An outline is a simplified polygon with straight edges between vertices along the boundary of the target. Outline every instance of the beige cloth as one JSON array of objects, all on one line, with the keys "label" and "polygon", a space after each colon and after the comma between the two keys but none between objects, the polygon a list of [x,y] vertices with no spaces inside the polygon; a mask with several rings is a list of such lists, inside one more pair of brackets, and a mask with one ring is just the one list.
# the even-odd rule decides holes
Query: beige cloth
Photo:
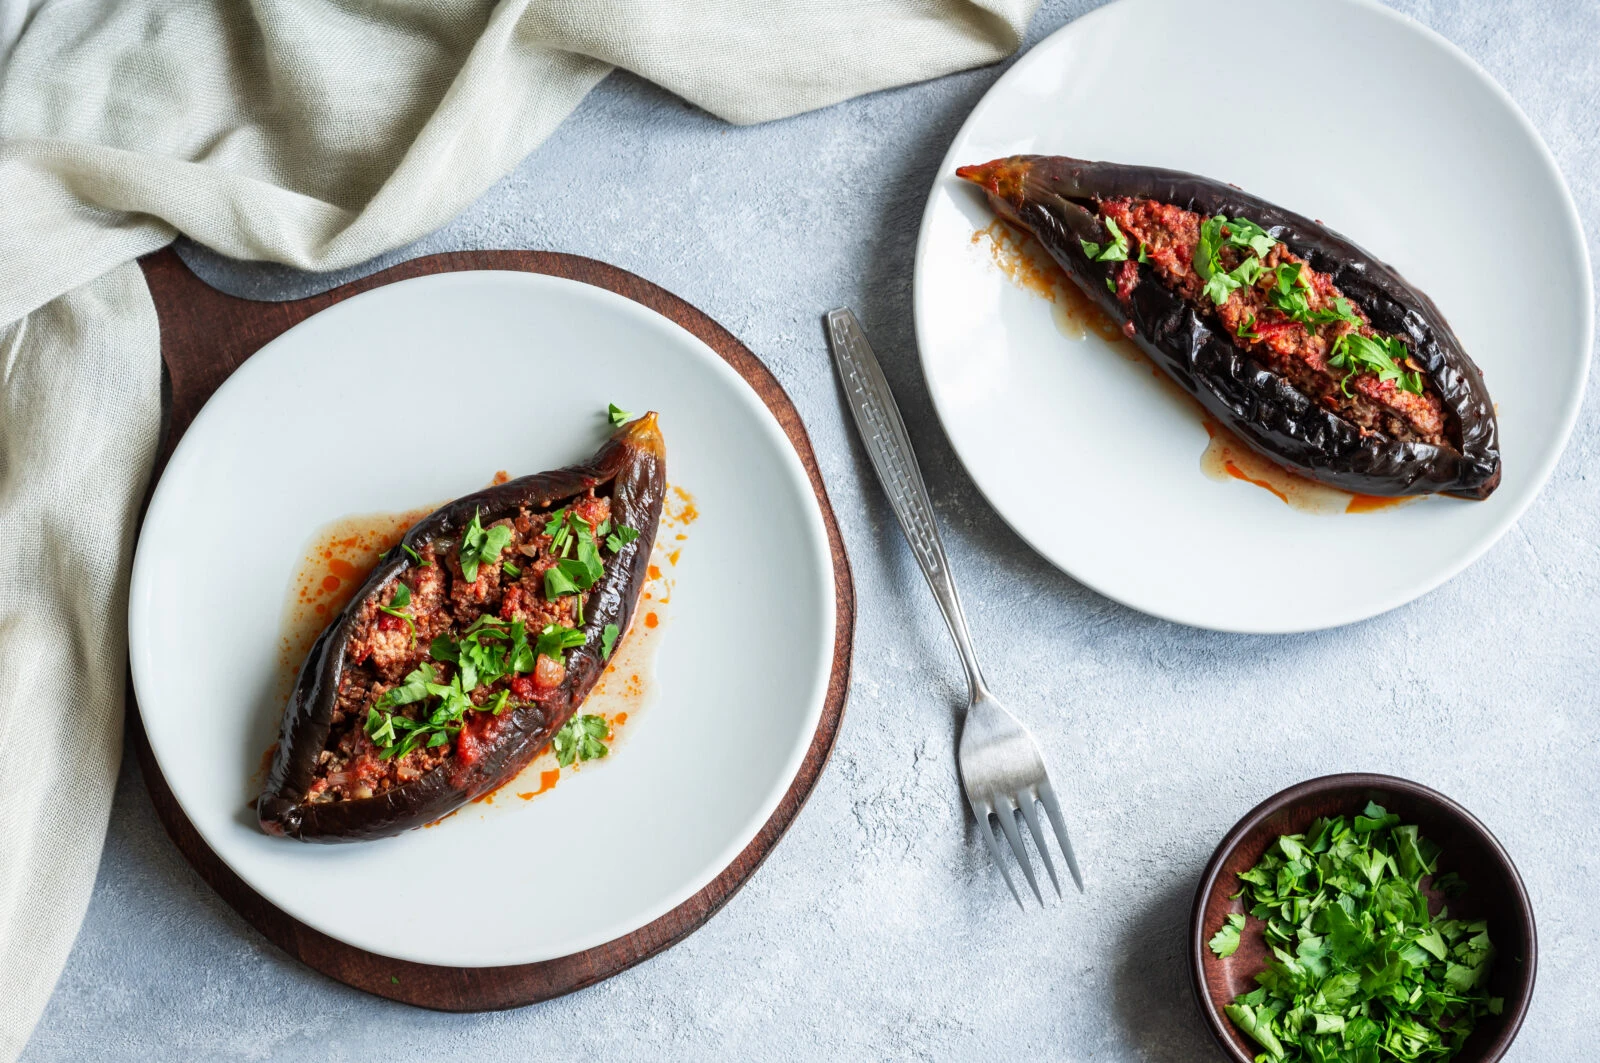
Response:
[{"label": "beige cloth", "polygon": [[158,334],[153,308],[133,259],[184,233],[229,255],[323,270],[349,266],[422,236],[446,222],[537,146],[614,66],[624,66],[731,122],[759,122],[999,59],[1015,49],[1038,0],[511,0],[494,4],[436,0],[0,0],[0,324],[0,526],[0,654],[9,681],[0,688],[0,1060],[19,1055],[64,963],[91,893],[118,763],[125,660],[125,595],[133,525],[155,447],[159,412]]}]

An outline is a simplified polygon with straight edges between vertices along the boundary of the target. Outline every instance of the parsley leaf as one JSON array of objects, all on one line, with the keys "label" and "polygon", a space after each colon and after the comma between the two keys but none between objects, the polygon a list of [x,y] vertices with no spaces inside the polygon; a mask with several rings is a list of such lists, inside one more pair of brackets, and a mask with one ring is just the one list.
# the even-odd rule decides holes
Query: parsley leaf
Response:
[{"label": "parsley leaf", "polygon": [[618,427],[635,417],[632,413],[624,410],[611,402],[608,406],[608,418],[611,424]]},{"label": "parsley leaf", "polygon": [[601,646],[602,652],[602,660],[608,661],[620,633],[619,627],[614,623],[605,624],[603,629]]},{"label": "parsley leaf", "polygon": [[1231,220],[1224,219],[1227,230],[1227,241],[1234,246],[1252,251],[1257,257],[1265,257],[1278,242],[1258,225],[1244,218],[1236,217]]},{"label": "parsley leaf", "polygon": [[428,567],[433,565],[432,560],[426,560],[420,555],[418,551],[408,544],[402,543],[401,546],[402,551],[410,558],[413,563],[421,567]]},{"label": "parsley leaf", "polygon": [[533,671],[536,661],[535,649],[528,643],[524,624],[520,621],[516,621],[511,624],[509,646],[507,652],[507,662],[508,670],[513,673],[528,673]]},{"label": "parsley leaf", "polygon": [[498,524],[486,529],[481,525],[479,513],[475,510],[472,520],[464,531],[459,549],[459,556],[463,577],[469,582],[475,582],[480,564],[494,564],[503,549],[508,545],[512,536],[511,528]]},{"label": "parsley leaf", "polygon": [[416,627],[414,617],[407,613],[401,611],[411,603],[411,592],[409,587],[402,582],[397,582],[389,606],[382,605],[378,606],[379,611],[404,621],[410,634],[411,644],[415,647],[416,639]]},{"label": "parsley leaf", "polygon": [[1349,396],[1349,380],[1358,373],[1367,372],[1375,374],[1380,382],[1393,381],[1398,389],[1416,394],[1423,394],[1421,373],[1408,371],[1402,368],[1411,354],[1405,344],[1396,338],[1379,336],[1368,337],[1353,331],[1346,331],[1335,341],[1327,365],[1333,368],[1343,368],[1347,371],[1340,388]]},{"label": "parsley leaf", "polygon": [[437,678],[431,665],[423,663],[406,676],[402,684],[392,688],[380,697],[374,704],[379,709],[414,703],[427,696],[427,684],[434,682]]},{"label": "parsley leaf", "polygon": [[1347,322],[1358,328],[1364,323],[1353,307],[1349,300],[1343,297],[1336,297],[1329,306],[1309,311],[1305,318],[1306,322],[1311,326],[1342,321]]},{"label": "parsley leaf", "polygon": [[605,757],[609,752],[604,740],[611,738],[609,726],[604,717],[596,715],[580,715],[568,720],[551,740],[560,767],[568,767],[575,761],[586,761]]},{"label": "parsley leaf", "polygon": [[586,569],[577,562],[564,559],[546,571],[544,579],[545,598],[552,601],[563,595],[579,593],[581,589],[574,579],[573,574],[562,566],[568,566],[586,576]]},{"label": "parsley leaf", "polygon": [[1219,958],[1230,957],[1240,945],[1240,933],[1246,922],[1245,916],[1238,913],[1230,913],[1226,921],[1209,941],[1208,946]]},{"label": "parsley leaf", "polygon": [[512,579],[518,579],[521,575],[521,571],[520,567],[508,560],[502,563],[502,571]]},{"label": "parsley leaf", "polygon": [[1118,262],[1127,260],[1129,252],[1129,241],[1114,219],[1108,216],[1101,219],[1112,238],[1103,245],[1085,240],[1079,240],[1084,252],[1091,261]]},{"label": "parsley leaf", "polygon": [[586,637],[582,631],[559,625],[550,624],[543,629],[536,642],[536,653],[564,662],[564,651],[584,645]]}]

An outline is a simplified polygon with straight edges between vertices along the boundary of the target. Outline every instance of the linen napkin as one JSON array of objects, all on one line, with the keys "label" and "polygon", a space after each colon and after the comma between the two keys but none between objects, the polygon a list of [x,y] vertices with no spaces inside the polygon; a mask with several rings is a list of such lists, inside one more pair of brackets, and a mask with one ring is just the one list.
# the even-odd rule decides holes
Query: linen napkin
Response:
[{"label": "linen napkin", "polygon": [[19,1055],[62,969],[90,897],[119,763],[126,652],[125,605],[135,519],[158,440],[159,350],[155,312],[134,259],[183,233],[230,256],[326,271],[355,264],[425,235],[459,212],[536,147],[614,66],[630,69],[730,122],[759,122],[1000,59],[1017,48],[1038,0],[608,0],[252,0],[0,0],[0,324],[0,443],[0,655],[9,679],[0,689],[0,1060]]}]

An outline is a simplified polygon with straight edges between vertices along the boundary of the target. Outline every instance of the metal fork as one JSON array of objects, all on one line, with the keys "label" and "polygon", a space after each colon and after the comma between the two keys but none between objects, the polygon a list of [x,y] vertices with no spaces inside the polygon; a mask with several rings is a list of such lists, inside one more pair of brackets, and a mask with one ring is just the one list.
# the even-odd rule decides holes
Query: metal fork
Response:
[{"label": "metal fork", "polygon": [[988,819],[996,817],[1031,889],[1042,905],[1044,900],[1015,820],[1019,812],[1026,823],[1058,896],[1062,891],[1035,805],[1042,804],[1063,852],[1069,872],[1081,892],[1083,883],[1058,802],[1037,743],[1025,726],[997,702],[983,680],[935,521],[931,502],[902,419],[879,364],[856,317],[847,307],[826,314],[830,345],[853,417],[902,529],[945,617],[966,672],[970,702],[959,742],[958,763],[965,792],[986,846],[1020,907],[1026,908],[1003,858]]}]

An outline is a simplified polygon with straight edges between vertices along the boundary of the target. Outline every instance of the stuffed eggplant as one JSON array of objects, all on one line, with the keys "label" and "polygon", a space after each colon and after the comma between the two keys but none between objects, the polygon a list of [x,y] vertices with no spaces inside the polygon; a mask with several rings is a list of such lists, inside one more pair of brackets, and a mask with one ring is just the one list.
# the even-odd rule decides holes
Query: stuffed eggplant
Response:
[{"label": "stuffed eggplant", "polygon": [[645,579],[666,489],[664,444],[653,413],[620,427],[590,460],[560,470],[515,479],[457,500],[418,522],[380,562],[346,608],[318,638],[297,677],[257,813],[263,831],[307,841],[350,841],[391,835],[435,820],[513,777],[547,744],[588,695],[628,626]]},{"label": "stuffed eggplant", "polygon": [[1496,489],[1501,473],[1495,412],[1479,372],[1433,302],[1383,263],[1332,230],[1223,183],[1175,171],[1044,156],[1018,156],[958,169],[958,175],[981,186],[1000,216],[1029,229],[1075,282],[1172,378],[1255,450],[1295,471],[1342,489],[1371,495],[1446,493],[1481,499]]}]

